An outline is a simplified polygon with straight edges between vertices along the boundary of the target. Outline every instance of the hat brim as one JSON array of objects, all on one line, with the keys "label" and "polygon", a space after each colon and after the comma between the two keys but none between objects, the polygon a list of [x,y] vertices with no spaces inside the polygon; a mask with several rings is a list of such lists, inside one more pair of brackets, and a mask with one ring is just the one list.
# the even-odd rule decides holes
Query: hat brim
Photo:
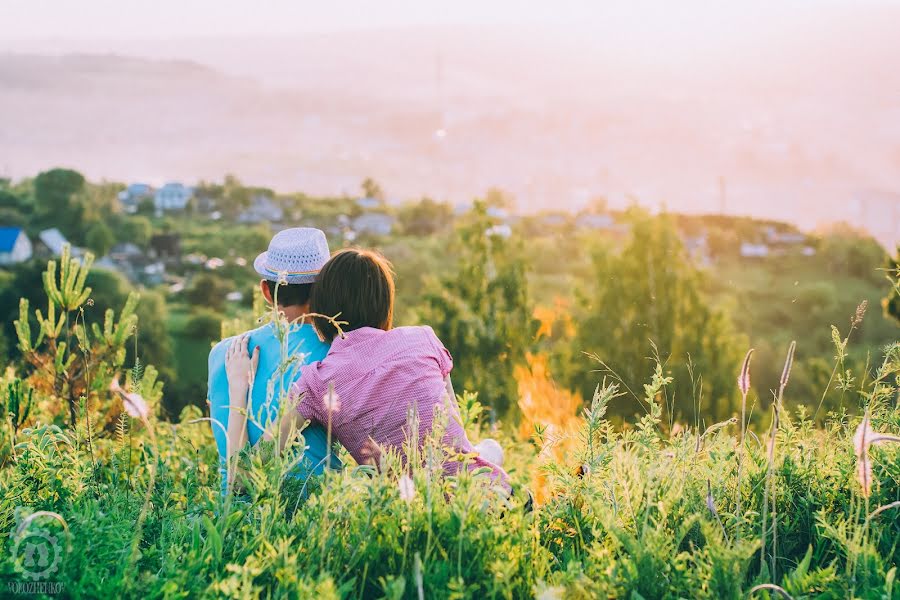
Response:
[{"label": "hat brim", "polygon": [[273,270],[268,267],[268,252],[264,251],[256,257],[253,264],[254,270],[265,279],[270,281],[277,282],[282,279],[289,284],[305,284],[314,283],[318,274],[318,270],[311,273],[284,273]]}]

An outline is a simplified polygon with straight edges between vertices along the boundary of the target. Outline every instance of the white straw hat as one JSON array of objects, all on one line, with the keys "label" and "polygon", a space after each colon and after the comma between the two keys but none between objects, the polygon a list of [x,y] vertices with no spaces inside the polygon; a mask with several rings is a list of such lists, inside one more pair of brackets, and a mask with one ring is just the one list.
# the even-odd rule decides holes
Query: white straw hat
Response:
[{"label": "white straw hat", "polygon": [[289,284],[297,284],[312,283],[321,269],[330,258],[330,253],[325,235],[320,229],[303,227],[286,229],[277,233],[271,240],[267,251],[260,254],[254,261],[254,269],[267,280],[278,282],[279,278]]}]

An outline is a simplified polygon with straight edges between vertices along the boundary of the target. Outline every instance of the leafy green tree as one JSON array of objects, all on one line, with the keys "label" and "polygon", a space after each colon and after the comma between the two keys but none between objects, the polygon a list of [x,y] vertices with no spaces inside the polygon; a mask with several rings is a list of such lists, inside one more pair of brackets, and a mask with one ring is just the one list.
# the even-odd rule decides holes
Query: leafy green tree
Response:
[{"label": "leafy green tree", "polygon": [[447,203],[437,202],[427,197],[418,202],[408,204],[401,208],[399,215],[399,219],[402,230],[405,234],[420,236],[431,235],[448,227],[452,223],[453,210]]},{"label": "leafy green tree", "polygon": [[146,248],[153,233],[153,227],[151,221],[145,216],[138,215],[127,217],[122,219],[117,228],[118,242],[131,242],[142,248]]},{"label": "leafy green tree", "polygon": [[220,311],[224,308],[225,298],[228,292],[232,291],[230,285],[219,277],[208,273],[200,273],[194,277],[189,288],[185,291],[185,296],[189,303],[196,307],[209,309],[215,311]]},{"label": "leafy green tree", "polygon": [[361,186],[365,197],[384,201],[385,197],[383,190],[379,184],[375,180],[368,176],[362,183]]},{"label": "leafy green tree", "polygon": [[28,222],[28,218],[21,212],[17,209],[4,207],[0,207],[0,222],[5,226],[24,227]]},{"label": "leafy green tree", "polygon": [[222,319],[218,314],[210,310],[201,308],[193,311],[186,324],[185,323],[184,334],[192,338],[212,342],[220,339],[221,335],[221,327]]},{"label": "leafy green tree", "polygon": [[13,209],[22,212],[30,212],[31,207],[25,199],[8,189],[0,189],[0,209]]},{"label": "leafy green tree", "polygon": [[66,233],[77,232],[80,228],[83,216],[83,207],[75,197],[85,188],[85,179],[83,175],[74,170],[57,168],[40,173],[34,180],[34,195],[36,206],[45,219],[49,219]]},{"label": "leafy green tree", "polygon": [[868,281],[876,284],[882,281],[883,274],[877,269],[886,262],[887,254],[879,243],[865,232],[855,229],[844,223],[840,223],[833,226],[825,235],[820,244],[820,257],[825,263],[829,272],[835,275],[853,277]]},{"label": "leafy green tree", "polygon": [[532,346],[537,325],[533,319],[520,244],[515,238],[508,239],[491,229],[496,224],[488,217],[485,203],[477,200],[472,211],[458,229],[450,253],[458,258],[456,268],[430,283],[421,320],[430,325],[454,357],[455,364],[453,377],[456,388],[478,391],[481,401],[503,416],[516,407],[517,389],[514,377],[514,366],[524,363],[526,353]]},{"label": "leafy green tree", "polygon": [[140,200],[137,207],[137,214],[143,216],[149,217],[154,215],[155,211],[155,202],[153,198],[145,198]]},{"label": "leafy green tree", "polygon": [[486,193],[484,201],[486,206],[511,210],[515,207],[515,199],[510,193],[498,188],[490,188]]},{"label": "leafy green tree", "polygon": [[[739,339],[726,315],[708,304],[701,294],[701,275],[690,263],[673,224],[667,215],[653,217],[634,209],[629,215],[632,227],[631,239],[621,253],[599,252],[594,256],[594,277],[583,298],[575,343],[578,350],[594,355],[612,370],[633,393],[632,403],[642,396],[641,385],[653,376],[656,356],[675,377],[674,396],[668,399],[677,419],[696,417],[695,401],[700,399],[700,375],[702,379],[702,415],[720,418],[730,414],[735,393],[735,371],[739,366],[744,342]],[[598,381],[598,373],[589,373],[590,369],[605,369],[597,362],[585,362],[574,382],[588,398]],[[636,405],[623,400],[610,408],[623,416],[635,412]]]},{"label": "leafy green tree", "polygon": [[85,236],[85,241],[88,247],[98,255],[103,256],[107,254],[112,246],[115,242],[115,237],[111,229],[104,222],[99,221],[92,223]]}]

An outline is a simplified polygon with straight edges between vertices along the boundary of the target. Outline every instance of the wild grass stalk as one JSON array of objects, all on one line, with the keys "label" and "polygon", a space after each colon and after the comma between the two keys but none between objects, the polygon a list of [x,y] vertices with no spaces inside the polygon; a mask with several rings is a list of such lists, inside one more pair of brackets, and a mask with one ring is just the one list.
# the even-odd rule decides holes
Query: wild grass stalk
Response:
[{"label": "wild grass stalk", "polygon": [[782,406],[784,390],[788,382],[793,365],[796,342],[792,341],[789,347],[779,384],[779,389],[772,406],[773,412],[767,455],[767,466],[764,489],[761,544],[761,574],[766,561],[766,540],[768,536],[767,524],[769,498],[771,494],[772,510],[772,554],[770,572],[772,580],[777,580],[777,500],[774,480],[776,441],[779,428],[779,414]]},{"label": "wild grass stalk", "polygon": [[736,483],[736,515],[737,519],[735,535],[736,539],[740,541],[741,527],[743,522],[742,501],[742,484],[743,466],[746,451],[745,442],[747,425],[746,414],[746,404],[747,398],[750,388],[750,365],[754,349],[751,348],[747,353],[744,359],[738,380],[738,385],[741,395],[741,415],[739,447]]}]

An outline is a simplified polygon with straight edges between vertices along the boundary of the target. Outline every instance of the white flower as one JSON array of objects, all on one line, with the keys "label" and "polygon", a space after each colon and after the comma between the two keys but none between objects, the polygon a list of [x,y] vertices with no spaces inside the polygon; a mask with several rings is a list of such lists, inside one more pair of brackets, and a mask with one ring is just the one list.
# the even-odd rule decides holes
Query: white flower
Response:
[{"label": "white flower", "polygon": [[409,504],[415,497],[416,492],[414,482],[408,475],[404,474],[398,481],[398,486],[400,498]]},{"label": "white flower", "polygon": [[502,467],[504,460],[504,453],[502,448],[498,442],[490,438],[486,438],[473,447],[480,456],[489,462],[499,467]]},{"label": "white flower", "polygon": [[869,414],[867,410],[862,421],[855,432],[854,439],[854,448],[857,458],[857,476],[864,497],[869,497],[871,493],[872,473],[872,465],[868,453],[870,446],[886,441],[900,443],[900,437],[880,433],[873,430],[871,426]]},{"label": "white flower", "polygon": [[149,409],[146,402],[140,394],[126,392],[121,388],[116,375],[111,382],[109,387],[110,391],[116,394],[122,399],[124,408],[129,415],[133,418],[147,419],[149,415]]},{"label": "white flower", "polygon": [[339,395],[335,391],[333,382],[330,382],[326,393],[323,398],[323,403],[327,412],[339,412],[341,407]]}]

